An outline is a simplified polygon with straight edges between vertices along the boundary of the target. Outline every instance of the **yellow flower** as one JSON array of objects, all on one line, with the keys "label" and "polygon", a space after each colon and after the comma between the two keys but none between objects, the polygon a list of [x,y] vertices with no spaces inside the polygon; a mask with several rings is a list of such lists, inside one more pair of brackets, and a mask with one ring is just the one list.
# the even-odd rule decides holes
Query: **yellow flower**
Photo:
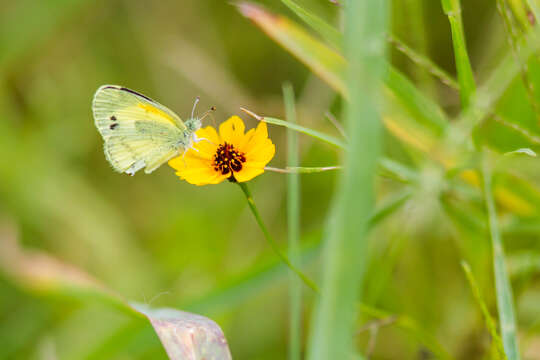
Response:
[{"label": "yellow flower", "polygon": [[275,146],[268,137],[267,127],[264,122],[259,123],[256,129],[251,129],[244,134],[245,126],[242,120],[237,116],[233,116],[219,126],[219,135],[213,127],[209,126],[200,129],[196,132],[196,136],[201,139],[182,155],[172,159],[168,163],[180,178],[192,184],[198,185],[217,184],[227,179],[234,182],[245,182],[263,173],[265,165],[272,159],[275,153]]}]

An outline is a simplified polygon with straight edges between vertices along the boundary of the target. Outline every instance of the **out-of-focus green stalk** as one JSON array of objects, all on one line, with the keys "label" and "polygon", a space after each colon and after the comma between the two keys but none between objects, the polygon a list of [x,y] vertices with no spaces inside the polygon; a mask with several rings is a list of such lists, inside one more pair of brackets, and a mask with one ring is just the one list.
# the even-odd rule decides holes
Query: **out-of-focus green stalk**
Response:
[{"label": "out-of-focus green stalk", "polygon": [[459,84],[455,79],[426,56],[421,54],[414,50],[397,37],[393,35],[389,36],[389,41],[393,44],[395,48],[409,58],[413,62],[417,64],[418,66],[423,68],[433,76],[437,78],[446,85],[454,89],[459,90]]},{"label": "out-of-focus green stalk", "polygon": [[[287,217],[289,248],[289,258],[294,265],[299,266],[300,208],[300,191],[299,174],[292,172],[287,175]],[[301,326],[302,303],[301,284],[297,277],[291,274],[290,281],[290,304],[289,309],[290,313],[289,336],[289,360],[301,360],[301,341],[302,337]],[[298,136],[297,132],[288,129],[287,134],[287,161],[288,167],[297,167],[299,163]],[[287,122],[296,124],[295,98],[293,89],[290,83],[283,84],[283,95]]]},{"label": "out-of-focus green stalk", "polygon": [[[408,28],[407,37],[414,48],[421,54],[427,54],[428,52],[427,36],[428,32],[425,24],[424,7],[424,2],[417,0],[407,0],[403,2],[403,8],[408,15],[406,18],[406,24]],[[416,82],[428,93],[435,94],[436,89],[434,85],[435,85],[426,68],[419,67],[415,67],[411,69]]]},{"label": "out-of-focus green stalk", "polygon": [[280,119],[270,117],[266,117],[260,116],[251,111],[244,108],[239,108],[243,111],[249,115],[260,121],[263,121],[267,123],[286,127],[289,129],[297,131],[313,137],[340,148],[346,148],[345,142],[344,142],[337,138],[315,130],[301,126],[295,123],[291,123]]},{"label": "out-of-focus green stalk", "polygon": [[484,301],[477,283],[472,273],[472,271],[468,263],[463,260],[461,264],[472,291],[475,299],[481,310],[483,317],[489,332],[492,338],[496,351],[498,352],[501,359],[507,359],[504,351],[504,347],[501,339],[497,331],[496,325]]},{"label": "out-of-focus green stalk", "polygon": [[295,2],[291,0],[282,0],[282,2],[306,23],[320,34],[329,44],[338,49],[341,49],[343,45],[343,38],[341,33],[335,28],[314,14],[306,10],[300,6]]},{"label": "out-of-focus green stalk", "polygon": [[536,22],[540,21],[540,1],[538,0],[526,0],[528,6],[532,12],[534,16]]},{"label": "out-of-focus green stalk", "polygon": [[340,359],[349,358],[354,351],[352,342],[353,326],[356,313],[356,305],[363,280],[367,240],[366,231],[373,204],[373,184],[380,149],[380,132],[381,124],[376,106],[381,98],[381,80],[384,76],[387,29],[387,2],[383,0],[366,0],[362,1],[348,1],[345,5],[345,54],[348,61],[346,83],[350,101],[345,105],[346,123],[346,132],[350,140],[344,161],[344,170],[340,174],[333,210],[334,218],[330,226],[323,256],[322,295],[316,306],[311,331],[307,358],[313,360]]},{"label": "out-of-focus green stalk", "polygon": [[512,10],[513,15],[523,29],[528,29],[531,25],[528,18],[526,10],[526,5],[524,1],[520,0],[507,0],[508,4]]},{"label": "out-of-focus green stalk", "polygon": [[504,250],[501,235],[499,231],[497,216],[492,190],[492,173],[489,155],[485,150],[482,168],[484,187],[484,195],[488,213],[489,231],[492,243],[492,250],[497,304],[501,334],[506,355],[509,360],[519,360],[520,356],[518,348],[517,333],[513,302],[512,290],[506,267]]},{"label": "out-of-focus green stalk", "polygon": [[337,166],[315,167],[292,167],[288,166],[284,169],[280,168],[269,167],[265,167],[265,170],[280,173],[293,174],[291,173],[298,174],[309,174],[335,170],[341,170],[342,168],[341,166]]},{"label": "out-of-focus green stalk", "polygon": [[287,255],[282,252],[277,244],[269,232],[260,215],[254,201],[250,191],[246,183],[237,183],[243,192],[245,196],[248,203],[250,209],[253,214],[267,241],[270,245],[274,251],[289,268],[300,277],[301,280],[309,287],[317,293],[319,293],[319,289],[317,285],[309,278],[299,270],[296,266],[292,264]]},{"label": "out-of-focus green stalk", "polygon": [[475,95],[476,87],[472,69],[470,62],[465,39],[461,14],[460,0],[441,0],[442,6],[444,11],[448,17],[451,28],[453,45],[459,84],[460,84],[460,95],[463,109],[468,108],[472,101],[472,97]]}]

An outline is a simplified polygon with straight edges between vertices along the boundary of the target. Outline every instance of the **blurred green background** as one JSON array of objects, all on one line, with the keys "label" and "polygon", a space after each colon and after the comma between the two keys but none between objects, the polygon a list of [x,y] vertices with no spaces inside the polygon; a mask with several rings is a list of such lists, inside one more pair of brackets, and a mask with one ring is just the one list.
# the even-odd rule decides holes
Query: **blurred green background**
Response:
[{"label": "blurred green background", "polygon": [[[113,172],[103,156],[102,140],[94,126],[90,107],[93,93],[101,84],[116,84],[132,88],[168,106],[184,118],[190,113],[195,96],[201,96],[200,110],[216,105],[215,119],[219,123],[244,108],[283,119],[282,82],[291,81],[296,92],[299,123],[339,136],[323,115],[330,110],[340,118],[341,97],[247,20],[228,2],[219,0],[149,1],[22,0],[0,3],[0,252],[7,254],[15,235],[23,248],[39,251],[86,272],[127,299],[199,313],[217,321],[224,331],[235,359],[286,359],[288,336],[287,271],[268,246],[255,223],[238,188],[226,182],[216,186],[196,187],[180,181],[166,164],[153,174],[131,177]],[[474,194],[467,202],[442,191],[436,170],[418,151],[409,149],[397,138],[385,133],[385,154],[417,168],[423,180],[405,206],[370,232],[372,259],[365,283],[366,302],[415,319],[457,359],[490,359],[489,336],[460,265],[462,258],[470,262],[490,310],[496,314],[489,246],[483,212]],[[45,291],[31,280],[26,282],[13,275],[20,264],[0,255],[0,359],[166,359],[166,355],[150,326],[90,296],[65,290]],[[539,210],[533,208],[524,219],[503,211],[505,244],[509,255],[525,359],[540,359]],[[456,74],[449,23],[438,1],[405,0],[392,3],[392,32],[449,73]],[[476,78],[481,84],[508,48],[507,36],[493,0],[475,0],[462,3],[468,48]],[[308,271],[316,279],[320,265],[319,248],[334,186],[335,173],[302,175],[301,238]],[[270,230],[281,245],[286,246],[286,176],[267,172],[250,183],[255,199]],[[460,111],[459,94],[434,78],[391,46],[392,63],[452,116]],[[432,356],[411,334],[388,325],[378,334],[373,359],[428,359]],[[518,76],[497,107],[499,112],[535,136],[540,136],[540,129]],[[527,147],[537,151],[540,145],[496,122],[488,121],[476,130],[476,140],[501,153]],[[300,137],[302,166],[325,166],[338,164],[340,152],[304,136]],[[504,164],[536,186],[540,186],[538,159],[515,158]],[[297,1],[340,28],[340,8],[326,0]],[[278,148],[271,166],[285,167],[286,150],[284,128],[270,127],[270,136]],[[381,198],[402,186],[399,182],[383,178],[376,184]],[[270,10],[299,21],[278,1],[259,1]],[[313,297],[307,289],[304,293],[304,323],[308,326]],[[540,78],[536,61],[530,64],[531,82]],[[366,348],[369,332],[358,335],[359,348]],[[256,122],[242,115],[249,128]]]}]

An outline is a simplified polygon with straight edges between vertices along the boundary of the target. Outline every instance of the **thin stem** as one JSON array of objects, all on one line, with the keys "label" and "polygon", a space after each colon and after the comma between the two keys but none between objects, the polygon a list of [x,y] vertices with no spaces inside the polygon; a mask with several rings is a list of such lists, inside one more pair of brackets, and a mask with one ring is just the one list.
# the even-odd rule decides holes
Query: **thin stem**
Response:
[{"label": "thin stem", "polygon": [[482,296],[478,285],[472,273],[470,266],[464,261],[462,261],[461,265],[471,288],[474,297],[481,310],[484,320],[489,331],[497,351],[502,359],[508,360],[505,353],[503,344],[501,339],[497,331],[496,325],[484,301]]},{"label": "thin stem", "polygon": [[318,286],[295,266],[291,263],[287,255],[282,252],[277,244],[267,229],[261,217],[255,204],[252,196],[246,183],[237,183],[241,189],[245,196],[248,203],[250,209],[255,218],[257,223],[261,229],[267,241],[274,251],[280,258],[289,268],[291,270],[299,276],[306,286],[310,288],[318,294],[320,293]]},{"label": "thin stem", "polygon": [[459,85],[457,81],[450,75],[439,67],[427,57],[420,54],[415,51],[398,38],[396,36],[390,35],[388,38],[389,42],[393,44],[395,48],[406,56],[412,61],[421,67],[425,68],[430,74],[438,79],[443,83],[449,87],[454,89],[459,90]]},{"label": "thin stem", "polygon": [[460,95],[463,109],[468,108],[471,103],[476,92],[476,87],[472,69],[470,62],[466,44],[462,20],[460,0],[441,0],[442,6],[450,22],[455,59],[459,84],[460,86]]},{"label": "thin stem", "polygon": [[[291,260],[294,264],[300,266],[299,251],[300,227],[300,183],[299,174],[292,172],[287,175],[287,218],[288,238],[289,246],[288,253]],[[301,360],[302,324],[302,290],[300,281],[294,274],[290,274],[290,329],[289,360]],[[288,128],[287,135],[287,159],[288,167],[297,167],[299,162],[298,133]],[[290,83],[283,84],[283,95],[287,122],[296,123],[296,118],[295,99],[293,87]]]},{"label": "thin stem", "polygon": [[303,174],[316,173],[334,170],[340,170],[343,168],[340,166],[314,167],[294,167],[288,166],[284,169],[283,168],[267,167],[263,168],[267,171],[270,171],[279,173],[292,174]]},{"label": "thin stem", "polygon": [[327,111],[325,114],[326,118],[330,121],[345,139],[348,140],[348,138],[343,127],[336,118],[331,112]]},{"label": "thin stem", "polygon": [[518,348],[517,333],[514,306],[511,286],[506,267],[504,250],[501,235],[499,229],[496,209],[492,191],[492,172],[489,155],[486,150],[484,156],[482,172],[484,184],[484,196],[488,214],[489,232],[491,238],[495,285],[497,304],[501,334],[506,355],[509,360],[519,360],[520,356]]},{"label": "thin stem", "polygon": [[[272,248],[284,263],[295,273],[300,277],[302,281],[318,295],[320,295],[319,287],[292,264],[286,255],[280,251],[279,247],[269,233],[261,218],[247,185],[244,183],[238,183],[247,199],[249,207],[252,212],[266,239]],[[417,337],[422,344],[423,344],[441,359],[451,360],[452,358],[440,344],[437,339],[424,330],[411,318],[407,316],[402,315],[397,317],[396,324],[399,327],[408,331]],[[374,212],[369,218],[368,225],[368,229],[375,225],[379,220],[404,202],[407,197],[400,197],[397,201],[393,201]],[[392,314],[357,301],[358,310],[363,314],[377,318],[390,318]]]}]

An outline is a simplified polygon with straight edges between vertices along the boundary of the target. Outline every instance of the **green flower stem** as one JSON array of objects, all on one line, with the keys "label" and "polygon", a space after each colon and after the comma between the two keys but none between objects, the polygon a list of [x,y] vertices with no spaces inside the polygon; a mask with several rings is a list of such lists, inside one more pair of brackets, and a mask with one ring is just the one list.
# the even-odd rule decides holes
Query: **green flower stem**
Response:
[{"label": "green flower stem", "polygon": [[[266,239],[274,251],[280,258],[293,272],[299,276],[302,281],[318,295],[320,296],[320,290],[318,286],[291,263],[287,256],[281,251],[267,229],[258,211],[248,187],[246,183],[236,183],[239,185],[247,199],[249,207],[253,214]],[[412,334],[440,359],[449,360],[453,359],[434,337],[420,327],[412,318],[402,315],[397,317],[396,325]],[[368,228],[375,225],[379,219],[390,213],[401,205],[408,197],[407,193],[405,197],[401,196],[396,200],[393,200],[371,215]],[[394,315],[387,312],[359,302],[356,303],[360,312],[378,319],[387,318]]]},{"label": "green flower stem", "polygon": [[237,183],[242,190],[245,196],[251,211],[255,218],[265,237],[267,241],[274,251],[280,258],[289,268],[292,271],[298,275],[304,283],[304,284],[310,288],[318,294],[321,293],[317,285],[290,262],[289,258],[281,251],[272,236],[271,236],[262,219],[257,208],[250,191],[246,183]]}]

